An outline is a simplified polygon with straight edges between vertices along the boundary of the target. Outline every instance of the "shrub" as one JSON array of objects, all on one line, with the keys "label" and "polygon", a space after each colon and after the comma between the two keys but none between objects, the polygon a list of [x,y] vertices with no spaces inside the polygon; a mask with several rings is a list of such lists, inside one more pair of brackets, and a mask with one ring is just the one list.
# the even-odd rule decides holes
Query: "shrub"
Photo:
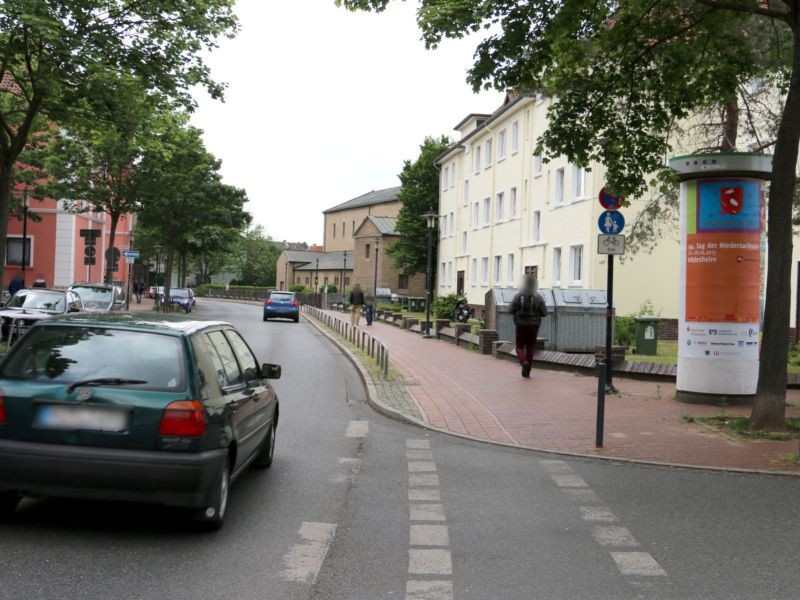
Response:
[{"label": "shrub", "polygon": [[332,284],[328,284],[327,286],[323,285],[321,288],[321,293],[335,293],[338,291],[337,286],[336,286]]},{"label": "shrub", "polygon": [[289,289],[290,292],[303,293],[307,291],[307,289],[304,285],[300,284],[294,284],[296,285],[292,285]]},{"label": "shrub", "polygon": [[451,320],[455,318],[455,309],[457,301],[459,297],[456,293],[436,297],[432,304],[432,311],[435,318],[440,319],[449,319]]}]

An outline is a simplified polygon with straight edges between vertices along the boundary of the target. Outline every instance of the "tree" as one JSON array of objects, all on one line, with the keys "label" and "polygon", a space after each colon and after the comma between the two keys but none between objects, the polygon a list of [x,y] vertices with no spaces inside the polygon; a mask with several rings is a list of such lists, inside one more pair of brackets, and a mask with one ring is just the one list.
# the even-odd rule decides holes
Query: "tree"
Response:
[{"label": "tree", "polygon": [[[800,140],[800,0],[574,0],[556,3],[549,0],[446,0],[423,3],[417,14],[425,45],[435,47],[445,38],[460,38],[472,32],[492,29],[479,44],[467,79],[476,90],[484,87],[548,93],[554,99],[548,111],[549,127],[538,143],[547,157],[562,155],[581,166],[596,161],[606,165],[610,187],[630,197],[643,194],[654,181],[653,173],[664,176],[664,158],[670,151],[672,125],[699,110],[726,105],[740,86],[763,81],[786,96],[778,110],[767,223],[769,239],[766,305],[758,387],[752,414],[753,427],[784,428],[792,247],[792,205]],[[383,10],[391,0],[336,0],[349,9]]]},{"label": "tree", "polygon": [[222,87],[212,81],[200,52],[213,48],[218,37],[233,34],[237,27],[231,0],[205,0],[201,2],[176,2],[161,0],[4,0],[0,6],[0,277],[2,281],[8,220],[17,162],[33,134],[48,128],[50,123],[60,123],[83,116],[90,119],[95,116],[85,112],[86,100],[105,95],[103,74],[110,72],[129,73],[143,80],[147,89],[157,90],[187,107],[193,106],[189,90],[196,85],[204,86],[215,98],[221,96]]},{"label": "tree", "polygon": [[262,225],[258,225],[249,229],[241,235],[234,247],[233,255],[234,259],[233,264],[237,271],[237,282],[243,285],[260,286],[274,286],[276,282],[276,272],[277,262],[283,249],[282,245],[273,241],[264,233]]},{"label": "tree", "polygon": [[[402,270],[405,275],[411,275],[428,272],[428,235],[425,214],[432,211],[438,214],[439,198],[439,171],[435,160],[452,145],[451,140],[444,136],[438,139],[427,136],[420,148],[420,154],[414,161],[406,160],[400,174],[401,188],[398,197],[402,205],[398,215],[396,227],[400,237],[387,248],[387,253],[392,259],[396,267]],[[438,235],[434,235],[433,257],[435,258],[438,244]],[[434,282],[436,266],[434,260],[434,272],[429,275]]]},{"label": "tree", "polygon": [[[94,116],[90,119],[82,118],[61,124],[63,133],[53,143],[45,164],[50,183],[46,188],[49,196],[62,199],[73,212],[103,212],[109,216],[109,250],[115,247],[116,232],[120,220],[126,215],[135,211],[139,203],[133,189],[133,175],[144,152],[156,139],[153,134],[159,107],[164,104],[164,99],[147,91],[142,81],[126,74],[105,74],[107,93],[100,99],[94,99],[88,106]],[[113,261],[108,260],[105,277],[106,284],[113,281]]]}]

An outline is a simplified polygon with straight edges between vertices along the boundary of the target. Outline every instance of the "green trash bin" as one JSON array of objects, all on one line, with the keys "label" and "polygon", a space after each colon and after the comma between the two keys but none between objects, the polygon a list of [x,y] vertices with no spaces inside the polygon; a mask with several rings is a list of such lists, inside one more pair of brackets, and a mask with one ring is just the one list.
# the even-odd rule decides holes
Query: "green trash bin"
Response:
[{"label": "green trash bin", "polygon": [[635,317],[636,355],[654,356],[657,354],[658,332],[660,318],[647,316]]}]

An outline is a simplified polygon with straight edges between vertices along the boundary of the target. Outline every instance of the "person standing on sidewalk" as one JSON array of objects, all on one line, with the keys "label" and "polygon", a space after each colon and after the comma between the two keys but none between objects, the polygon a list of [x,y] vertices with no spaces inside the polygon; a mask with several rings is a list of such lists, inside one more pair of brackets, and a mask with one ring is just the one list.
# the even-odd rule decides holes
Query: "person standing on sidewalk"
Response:
[{"label": "person standing on sidewalk", "polygon": [[359,325],[362,307],[364,304],[364,294],[359,284],[356,283],[353,287],[349,295],[349,302],[351,306],[351,324],[355,326]]},{"label": "person standing on sidewalk", "polygon": [[538,332],[542,318],[547,317],[547,309],[544,299],[538,292],[538,284],[536,278],[531,275],[526,275],[521,289],[513,298],[510,309],[516,328],[516,353],[522,368],[522,377],[530,378],[532,363]]},{"label": "person standing on sidewalk", "polygon": [[368,292],[365,298],[365,314],[368,326],[371,326],[373,321],[374,311],[375,296]]}]

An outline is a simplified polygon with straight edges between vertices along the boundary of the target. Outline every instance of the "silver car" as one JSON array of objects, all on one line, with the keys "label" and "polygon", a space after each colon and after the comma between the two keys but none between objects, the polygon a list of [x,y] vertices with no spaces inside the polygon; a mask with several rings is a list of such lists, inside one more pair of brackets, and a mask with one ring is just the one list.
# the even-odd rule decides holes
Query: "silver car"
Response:
[{"label": "silver car", "polygon": [[124,294],[119,286],[114,286],[105,284],[91,283],[74,283],[68,289],[73,292],[78,294],[83,304],[84,310],[88,312],[110,312],[124,309],[125,305],[125,301]]}]

